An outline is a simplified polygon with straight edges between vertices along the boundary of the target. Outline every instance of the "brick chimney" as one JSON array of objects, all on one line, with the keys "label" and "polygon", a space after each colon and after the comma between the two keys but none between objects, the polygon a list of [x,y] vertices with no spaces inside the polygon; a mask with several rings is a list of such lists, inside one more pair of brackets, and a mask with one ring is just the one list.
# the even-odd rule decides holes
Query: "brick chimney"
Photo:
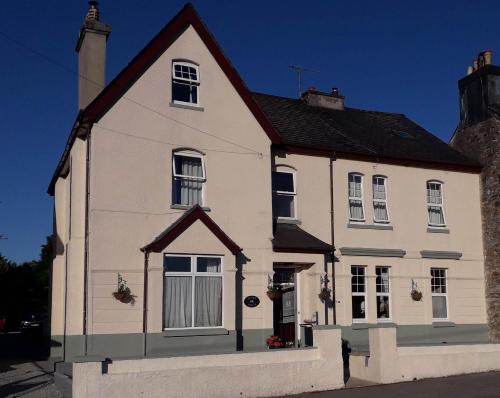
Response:
[{"label": "brick chimney", "polygon": [[473,63],[468,69],[468,75],[459,81],[460,103],[460,120],[462,124],[469,126],[479,123],[486,120],[491,116],[491,111],[500,111],[500,67],[492,64],[493,51],[487,50],[480,53]]},{"label": "brick chimney", "polygon": [[302,94],[302,98],[309,106],[313,106],[326,108],[338,110],[344,110],[344,96],[340,95],[338,88],[332,88],[331,92],[329,93],[317,91],[315,87],[309,87],[307,91]]},{"label": "brick chimney", "polygon": [[111,31],[110,26],[100,22],[100,15],[98,5],[98,1],[91,1],[89,3],[89,8],[83,24],[80,31],[76,47],[76,51],[78,54],[78,68],[79,72],[78,87],[78,103],[79,109],[84,109],[101,91],[105,85],[106,44],[107,39]]}]

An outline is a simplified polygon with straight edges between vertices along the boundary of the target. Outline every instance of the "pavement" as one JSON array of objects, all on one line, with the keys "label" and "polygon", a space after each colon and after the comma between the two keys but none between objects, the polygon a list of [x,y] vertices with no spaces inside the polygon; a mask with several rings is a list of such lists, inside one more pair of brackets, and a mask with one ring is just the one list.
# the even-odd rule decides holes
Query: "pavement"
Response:
[{"label": "pavement", "polygon": [[290,396],[289,398],[402,398],[493,398],[500,398],[500,372],[489,372],[439,378],[392,384],[370,386],[322,392],[308,393]]},{"label": "pavement", "polygon": [[14,360],[2,360],[0,362],[0,398],[14,397],[33,398],[63,398],[62,394],[57,389],[54,384],[52,373],[46,370],[37,362],[24,359]]}]

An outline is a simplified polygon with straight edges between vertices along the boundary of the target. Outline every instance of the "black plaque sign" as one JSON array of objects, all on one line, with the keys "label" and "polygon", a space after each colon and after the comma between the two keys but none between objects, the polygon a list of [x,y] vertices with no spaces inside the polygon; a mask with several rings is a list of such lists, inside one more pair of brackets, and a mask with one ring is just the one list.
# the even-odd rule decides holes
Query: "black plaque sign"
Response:
[{"label": "black plaque sign", "polygon": [[256,296],[247,296],[244,300],[244,304],[249,307],[253,308],[258,306],[260,302],[260,299]]}]

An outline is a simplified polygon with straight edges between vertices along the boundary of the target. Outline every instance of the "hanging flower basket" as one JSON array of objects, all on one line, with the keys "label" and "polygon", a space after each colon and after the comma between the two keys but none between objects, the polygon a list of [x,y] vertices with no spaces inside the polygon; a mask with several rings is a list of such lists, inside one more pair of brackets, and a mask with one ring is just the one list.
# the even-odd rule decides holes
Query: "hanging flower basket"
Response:
[{"label": "hanging flower basket", "polygon": [[134,297],[131,293],[130,289],[127,287],[126,282],[119,273],[118,276],[117,290],[112,293],[113,297],[117,300],[123,303],[127,303],[134,302]]},{"label": "hanging flower basket", "polygon": [[274,301],[279,299],[283,296],[282,295],[281,291],[274,289],[269,289],[267,292],[267,296],[268,296],[270,300]]},{"label": "hanging flower basket", "polygon": [[414,301],[421,301],[423,296],[421,292],[415,289],[414,288],[411,292],[411,296]]},{"label": "hanging flower basket", "polygon": [[114,292],[113,295],[115,299],[122,302],[126,301],[127,297],[129,296],[127,292]]},{"label": "hanging flower basket", "polygon": [[323,288],[319,294],[318,295],[318,296],[321,301],[325,301],[331,298],[331,293],[329,289],[325,288]]}]

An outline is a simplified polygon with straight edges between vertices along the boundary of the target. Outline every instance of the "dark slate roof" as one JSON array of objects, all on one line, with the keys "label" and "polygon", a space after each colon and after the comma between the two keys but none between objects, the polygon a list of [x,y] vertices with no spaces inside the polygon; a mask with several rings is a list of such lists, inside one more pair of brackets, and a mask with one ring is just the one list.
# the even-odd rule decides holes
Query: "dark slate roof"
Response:
[{"label": "dark slate roof", "polygon": [[274,229],[274,238],[272,241],[273,249],[274,251],[307,253],[331,253],[334,247],[330,245],[310,234],[294,224],[290,224],[276,223]]},{"label": "dark slate roof", "polygon": [[308,106],[302,99],[293,99],[258,93],[252,93],[255,99],[282,137],[282,143],[286,145],[350,154],[374,156],[375,157],[476,167],[481,165],[464,156],[402,114],[361,110],[347,107],[343,110],[333,110],[320,107]]}]

